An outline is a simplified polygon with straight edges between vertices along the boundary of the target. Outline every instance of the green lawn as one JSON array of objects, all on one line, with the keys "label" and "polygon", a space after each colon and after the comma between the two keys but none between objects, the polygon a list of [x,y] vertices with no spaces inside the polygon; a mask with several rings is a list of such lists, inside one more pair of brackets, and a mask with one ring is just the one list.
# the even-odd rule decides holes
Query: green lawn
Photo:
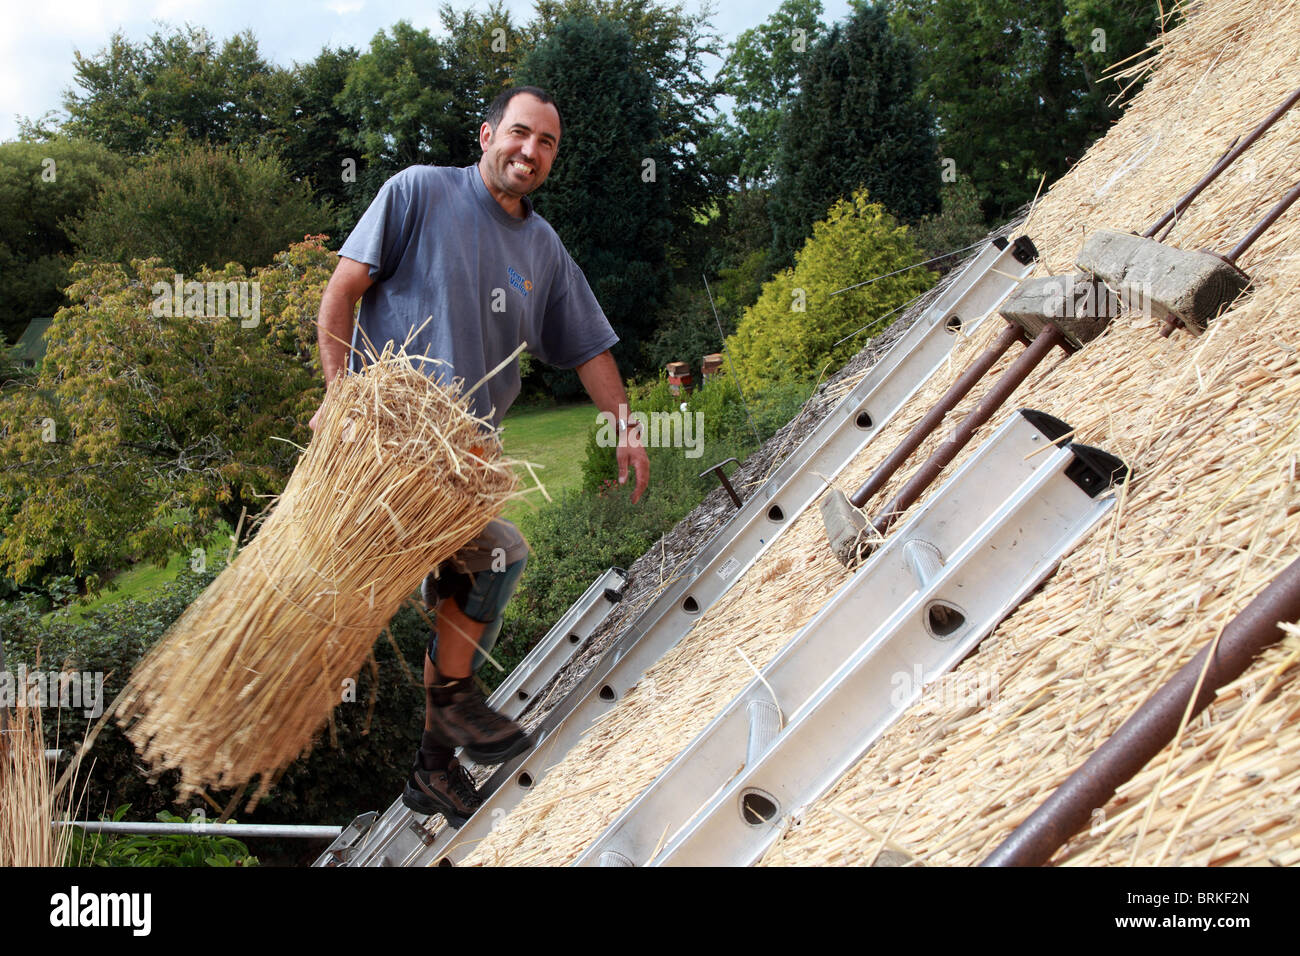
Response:
[{"label": "green lawn", "polygon": [[[582,481],[581,466],[585,457],[587,430],[595,422],[596,408],[588,403],[555,407],[523,408],[508,413],[503,423],[504,450],[508,456],[543,466],[535,469],[538,478],[553,498],[566,489],[579,487]],[[503,513],[506,518],[512,518],[531,509],[530,501],[544,502],[540,492],[531,492],[528,499],[512,502]],[[525,488],[534,486],[526,469],[520,468]]]},{"label": "green lawn", "polygon": [[[139,563],[115,575],[111,580],[116,587],[112,590],[106,589],[84,605],[73,605],[70,609],[71,616],[78,619],[87,612],[111,603],[125,599],[143,597],[173,579],[181,569],[188,565],[191,559],[190,554],[174,554],[165,567],[160,567],[148,562]],[[230,532],[227,526],[224,531],[214,535],[205,548],[206,560],[209,564],[228,553]]]}]

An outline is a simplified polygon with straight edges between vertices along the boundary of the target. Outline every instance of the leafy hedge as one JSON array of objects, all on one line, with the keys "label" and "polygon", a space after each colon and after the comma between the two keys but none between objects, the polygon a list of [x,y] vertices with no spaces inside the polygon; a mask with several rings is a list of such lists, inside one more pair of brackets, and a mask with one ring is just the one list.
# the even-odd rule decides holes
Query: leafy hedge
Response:
[{"label": "leafy hedge", "polygon": [[800,382],[810,386],[825,369],[837,370],[860,348],[864,341],[891,323],[895,310],[928,289],[938,276],[922,267],[902,272],[843,293],[847,287],[909,267],[923,259],[905,226],[901,226],[881,205],[869,201],[865,190],[858,189],[849,200],[838,200],[797,254],[795,268],[782,271],[765,283],[758,301],[744,313],[728,345],[745,391],[761,391],[777,383]]}]

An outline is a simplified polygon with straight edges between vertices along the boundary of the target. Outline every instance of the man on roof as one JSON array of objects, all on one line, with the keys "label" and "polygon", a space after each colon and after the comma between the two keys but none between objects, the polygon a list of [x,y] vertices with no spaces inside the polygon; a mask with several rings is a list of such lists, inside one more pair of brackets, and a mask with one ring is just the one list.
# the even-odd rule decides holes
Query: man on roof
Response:
[{"label": "man on roof", "polygon": [[[323,295],[318,320],[320,354],[327,386],[345,369],[359,371],[367,339],[380,352],[386,342],[405,343],[408,354],[428,357],[425,373],[447,382],[454,376],[475,383],[510,356],[522,342],[540,361],[575,370],[595,405],[618,421],[617,463],[620,484],[635,472],[634,503],[644,494],[649,478],[647,454],[627,416],[627,398],[610,347],[618,340],[584,276],[551,226],[534,211],[528,196],[545,182],[559,149],[563,126],[557,105],[544,90],[526,86],[506,90],[493,101],[479,130],[481,161],[463,169],[427,166],[409,167],[386,182],[340,250],[339,261]],[[424,665],[427,715],[415,765],[404,786],[403,800],[412,811],[441,814],[458,827],[482,804],[471,778],[454,756],[458,746],[478,764],[503,763],[533,744],[520,725],[488,708],[472,677],[499,635],[503,611],[520,578],[528,545],[511,522],[495,518],[476,539],[425,578],[421,591],[436,615]],[[517,360],[498,373],[472,396],[475,412],[497,426],[521,388]]]}]

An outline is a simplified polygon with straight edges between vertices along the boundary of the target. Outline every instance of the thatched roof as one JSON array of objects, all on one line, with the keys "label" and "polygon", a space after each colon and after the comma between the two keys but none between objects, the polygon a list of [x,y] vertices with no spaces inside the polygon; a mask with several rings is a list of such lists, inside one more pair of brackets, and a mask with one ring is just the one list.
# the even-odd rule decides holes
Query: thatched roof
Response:
[{"label": "thatched roof", "polygon": [[[974,864],[986,855],[1151,694],[1300,552],[1300,331],[1293,314],[1300,302],[1300,207],[1294,207],[1239,262],[1255,279],[1255,292],[1201,336],[1159,337],[1154,320],[1126,315],[1076,356],[1048,360],[1015,395],[1011,404],[1041,409],[1074,424],[1081,440],[1122,456],[1136,472],[1111,517],[1067,557],[1055,575],[991,634],[961,666],[997,689],[991,706],[929,704],[924,697],[768,853],[765,864],[868,864],[886,846],[925,864]],[[465,862],[562,864],[575,859],[754,675],[850,577],[829,552],[819,514],[811,508],[645,677],[491,833]],[[1189,6],[1185,23],[1165,36],[1149,81],[1107,136],[1041,198],[1024,227],[1044,255],[1038,274],[1065,274],[1084,239],[1098,227],[1141,230],[1212,165],[1235,135],[1247,131],[1300,83],[1300,3],[1217,0]],[[1063,863],[1286,864],[1300,861],[1300,827],[1291,805],[1300,782],[1300,642],[1294,634],[1268,652],[1130,784],[1055,859]],[[1181,248],[1228,250],[1295,181],[1300,168],[1300,108],[1287,115],[1192,206],[1167,241]],[[1000,321],[987,322],[842,476],[841,484],[853,489],[999,330]],[[1004,416],[996,416],[966,451],[972,452]],[[979,388],[952,418],[964,415],[984,391]],[[887,500],[907,471],[876,499]]]}]

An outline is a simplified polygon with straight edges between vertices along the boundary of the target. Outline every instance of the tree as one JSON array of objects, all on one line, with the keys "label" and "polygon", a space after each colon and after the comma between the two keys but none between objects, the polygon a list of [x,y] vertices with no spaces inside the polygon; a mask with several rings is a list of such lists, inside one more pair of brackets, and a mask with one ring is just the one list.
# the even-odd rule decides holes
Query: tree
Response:
[{"label": "tree", "polygon": [[611,20],[575,19],[560,22],[526,59],[518,74],[519,81],[546,89],[561,103],[582,103],[581,108],[566,111],[558,157],[547,182],[533,198],[539,211],[552,223],[585,275],[621,341],[615,348],[620,364],[632,366],[640,359],[637,347],[652,331],[653,316],[667,277],[665,250],[671,235],[668,158],[659,133],[651,79],[635,66],[629,31]]},{"label": "tree", "polygon": [[727,343],[743,389],[752,392],[792,381],[808,385],[828,367],[835,371],[871,336],[889,324],[890,313],[928,289],[937,277],[923,268],[904,271],[849,292],[833,294],[867,278],[884,275],[914,264],[920,258],[906,226],[901,226],[880,204],[869,201],[866,191],[859,189],[849,198],[836,202],[795,257],[795,267],[781,271],[765,284],[757,303],[745,311],[736,332]]},{"label": "tree", "polygon": [[288,75],[261,58],[255,37],[249,30],[231,37],[219,45],[204,28],[189,26],[156,32],[139,45],[131,42],[120,32],[114,33],[107,47],[91,58],[74,51],[76,89],[65,91],[63,104],[69,116],[64,133],[100,142],[119,154],[138,155],[152,152],[179,135],[220,144],[255,145],[269,132],[285,96]]},{"label": "tree", "polygon": [[785,0],[776,12],[760,25],[742,32],[735,41],[720,74],[723,92],[735,99],[735,126],[727,126],[726,137],[735,154],[735,164],[740,183],[744,186],[769,184],[774,173],[778,143],[777,136],[782,116],[789,111],[798,92],[800,64],[815,45],[824,28],[820,20],[822,9],[821,0]]},{"label": "tree", "polygon": [[444,42],[454,104],[460,107],[472,132],[476,132],[492,100],[511,84],[511,77],[530,48],[523,33],[514,23],[502,0],[492,0],[483,12],[477,13],[471,10],[457,11],[448,3],[440,6],[440,19],[449,36]]},{"label": "tree", "polygon": [[[719,170],[712,168],[698,149],[712,131],[718,83],[707,76],[705,56],[720,56],[717,37],[709,21],[713,11],[708,3],[702,4],[698,13],[687,13],[684,2],[663,3],[652,0],[536,0],[536,17],[528,26],[528,32],[537,37],[549,37],[565,18],[604,18],[620,24],[629,32],[631,70],[650,79],[658,133],[657,146],[659,180],[671,183],[670,205],[674,234],[681,238],[695,229],[695,216],[723,192],[725,181]],[[586,108],[587,100],[598,83],[559,101],[567,125],[571,115]]]},{"label": "tree", "polygon": [[913,221],[938,210],[939,167],[932,118],[916,100],[913,55],[910,46],[892,31],[882,10],[864,5],[843,25],[837,24],[807,58],[800,76],[800,92],[779,130],[778,176],[770,204],[774,236],[774,262],[783,266],[811,231],[812,224],[836,200],[864,184],[875,199],[903,220]]},{"label": "tree", "polygon": [[1160,5],[1156,0],[891,0],[891,23],[918,47],[923,79],[919,90],[939,118],[943,155],[974,182],[987,217],[1001,222],[1033,197],[1044,177],[1049,185],[1081,157],[1084,151],[1118,116],[1118,108],[1108,101],[1121,87],[1101,76],[1107,64],[1119,62],[1142,50],[1158,29]]},{"label": "tree", "polygon": [[455,103],[450,87],[450,71],[442,45],[426,28],[418,30],[403,19],[387,31],[382,30],[372,39],[369,50],[357,59],[336,102],[354,124],[349,143],[359,149],[366,162],[384,173],[375,188],[393,173],[413,164],[467,165],[476,159],[477,123],[470,129],[464,121],[464,109]]},{"label": "tree", "polygon": [[178,143],[107,185],[70,231],[83,257],[121,262],[157,256],[186,274],[204,265],[219,266],[232,261],[250,268],[266,263],[293,240],[319,231],[328,220],[328,213],[312,200],[309,184],[293,182],[280,160],[273,155],[227,147]]},{"label": "tree", "polygon": [[353,207],[370,199],[359,197],[358,176],[360,158],[345,146],[353,130],[352,120],[336,104],[336,98],[342,93],[349,73],[359,56],[355,49],[347,47],[336,49],[325,48],[310,62],[294,65],[290,101],[284,106],[287,114],[272,133],[275,144],[295,181],[309,180],[318,197],[332,204],[337,214],[333,235],[340,240],[352,229],[358,216]]},{"label": "tree", "polygon": [[91,204],[105,182],[114,180],[126,163],[100,144],[57,137],[47,142],[13,142],[0,144],[0,220],[5,226],[0,238],[0,320],[0,338],[15,342],[33,317],[50,316],[66,302],[62,291],[68,285],[68,268],[75,246],[65,227],[68,220],[78,217]]},{"label": "tree", "polygon": [[58,312],[50,329],[48,354],[34,387],[6,390],[0,397],[0,513],[11,512],[0,546],[0,572],[22,582],[53,564],[79,575],[93,574],[140,559],[164,562],[173,552],[199,547],[224,521],[233,529],[244,507],[253,516],[283,487],[296,457],[291,444],[273,438],[308,439],[305,423],[323,395],[322,380],[303,353],[333,256],[315,241],[292,248],[273,266],[250,276],[235,264],[186,277],[198,283],[257,283],[265,293],[260,321],[214,314],[184,293],[182,315],[171,307],[175,269],[153,259],[124,266],[114,263],[76,263],[69,295],[77,303]]}]

